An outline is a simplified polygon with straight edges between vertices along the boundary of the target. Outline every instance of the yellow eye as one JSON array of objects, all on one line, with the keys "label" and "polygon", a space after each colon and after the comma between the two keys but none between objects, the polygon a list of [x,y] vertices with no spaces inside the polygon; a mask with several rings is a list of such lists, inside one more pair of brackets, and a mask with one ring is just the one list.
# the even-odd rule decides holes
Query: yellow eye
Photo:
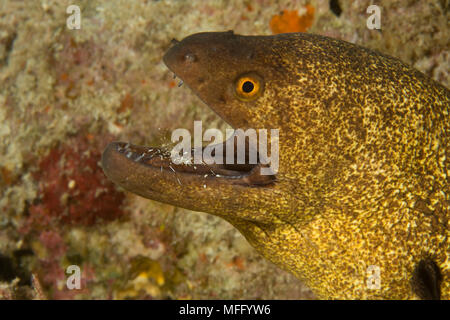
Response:
[{"label": "yellow eye", "polygon": [[240,76],[236,82],[236,93],[238,97],[242,100],[252,100],[258,97],[262,91],[262,81],[260,77],[253,74],[248,75]]}]

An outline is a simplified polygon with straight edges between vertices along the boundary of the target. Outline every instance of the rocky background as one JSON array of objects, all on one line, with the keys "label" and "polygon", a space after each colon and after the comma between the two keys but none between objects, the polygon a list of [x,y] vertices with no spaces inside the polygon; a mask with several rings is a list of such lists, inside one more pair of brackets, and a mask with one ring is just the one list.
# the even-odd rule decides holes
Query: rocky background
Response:
[{"label": "rocky background", "polygon": [[[225,128],[226,124],[185,87],[179,88],[161,59],[172,38],[181,39],[195,32],[233,30],[239,34],[264,35],[283,32],[311,32],[339,38],[384,52],[399,58],[449,87],[449,0],[415,1],[411,0],[383,1],[306,0],[182,1],[119,0],[97,1],[32,0],[28,1],[2,0],[0,4],[0,299],[313,299],[314,295],[293,276],[279,269],[258,255],[232,226],[216,217],[150,201],[119,189],[106,179],[99,165],[102,150],[110,141],[119,140],[148,145],[166,143],[172,130],[182,127],[192,130],[194,120],[202,120],[211,127]],[[381,31],[366,28],[367,8],[372,3],[381,7]],[[68,30],[66,9],[73,3],[81,8],[81,30]],[[68,290],[66,269],[70,264],[81,267],[81,290]]]}]

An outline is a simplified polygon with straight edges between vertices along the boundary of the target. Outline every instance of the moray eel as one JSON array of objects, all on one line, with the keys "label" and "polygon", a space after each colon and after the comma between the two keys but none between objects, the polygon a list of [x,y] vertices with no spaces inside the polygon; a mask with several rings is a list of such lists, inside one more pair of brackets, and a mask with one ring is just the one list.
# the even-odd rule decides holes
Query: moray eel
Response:
[{"label": "moray eel", "polygon": [[317,297],[327,299],[450,299],[449,206],[449,90],[411,67],[392,57],[343,41],[313,34],[295,33],[270,36],[243,36],[228,32],[194,34],[173,45],[164,56],[164,62],[198,97],[234,128],[279,128],[279,170],[274,175],[262,175],[260,164],[206,165],[173,164],[168,154],[162,149],[138,146],[114,141],[104,151],[101,164],[107,176],[125,189],[147,198],[189,209],[214,214],[228,221],[238,229],[258,252],[280,267],[291,272],[313,290]]}]

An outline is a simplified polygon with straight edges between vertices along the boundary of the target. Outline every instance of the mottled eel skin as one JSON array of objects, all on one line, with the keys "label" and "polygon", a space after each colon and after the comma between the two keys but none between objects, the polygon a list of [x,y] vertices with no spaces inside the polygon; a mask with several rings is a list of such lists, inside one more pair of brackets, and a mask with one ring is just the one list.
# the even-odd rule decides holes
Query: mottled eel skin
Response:
[{"label": "mottled eel skin", "polygon": [[[179,77],[210,107],[234,128],[279,128],[280,166],[276,176],[261,176],[258,165],[218,165],[210,166],[174,165],[162,150],[131,145],[119,142],[111,143],[103,153],[102,164],[107,176],[122,187],[147,198],[219,216],[233,224],[262,255],[277,265],[293,273],[314,291],[319,298],[348,299],[450,299],[449,206],[449,90],[399,60],[350,43],[318,35],[298,33],[269,36],[242,36],[224,32],[195,34],[175,43],[164,56],[165,64]],[[380,271],[380,289],[370,287],[369,266],[377,266]]]}]

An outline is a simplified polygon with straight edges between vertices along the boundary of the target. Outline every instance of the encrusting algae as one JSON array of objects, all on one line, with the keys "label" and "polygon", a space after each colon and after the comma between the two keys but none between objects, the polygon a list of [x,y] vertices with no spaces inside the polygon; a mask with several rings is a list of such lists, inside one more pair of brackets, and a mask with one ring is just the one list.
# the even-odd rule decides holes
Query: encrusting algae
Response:
[{"label": "encrusting algae", "polygon": [[[160,140],[169,141],[171,130],[184,127],[191,130],[192,120],[201,120],[210,127],[227,128],[227,124],[210,110],[185,85],[179,89],[162,59],[173,38],[180,39],[197,32],[234,30],[236,34],[270,35],[276,32],[270,27],[274,20],[280,32],[306,31],[352,42],[399,58],[445,86],[449,87],[448,22],[445,0],[407,2],[403,0],[380,1],[382,30],[369,30],[366,25],[368,1],[286,0],[240,1],[137,1],[133,2],[92,0],[78,2],[81,14],[81,29],[67,28],[67,2],[58,0],[28,1],[3,0],[0,10],[0,234],[0,259],[6,267],[0,270],[0,297],[7,299],[191,299],[311,299],[316,297],[303,283],[259,255],[233,226],[218,217],[144,199],[115,187],[103,173],[99,163],[101,152],[110,141],[121,140],[141,144],[160,145]],[[130,269],[142,256],[159,265],[163,273],[164,284],[145,270],[136,276]],[[66,268],[71,265],[80,266],[82,278],[80,290],[68,290]],[[433,257],[418,264],[413,277],[428,274],[438,280]],[[416,202],[421,211],[433,210],[433,199],[430,203]],[[348,275],[368,271],[357,263],[358,270],[348,270]],[[387,222],[385,229],[393,227]]]}]

